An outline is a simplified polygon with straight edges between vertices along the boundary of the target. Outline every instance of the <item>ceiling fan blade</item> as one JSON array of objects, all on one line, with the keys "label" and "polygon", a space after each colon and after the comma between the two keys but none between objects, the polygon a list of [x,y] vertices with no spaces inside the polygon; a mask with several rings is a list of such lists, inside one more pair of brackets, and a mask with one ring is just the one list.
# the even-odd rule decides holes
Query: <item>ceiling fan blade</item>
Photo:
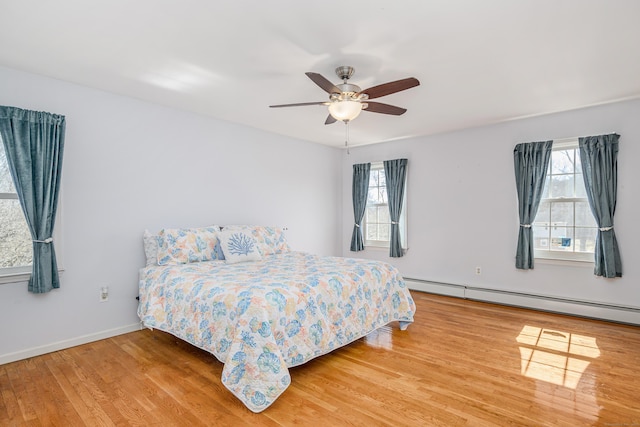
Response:
[{"label": "ceiling fan blade", "polygon": [[306,72],[305,74],[315,83],[329,94],[334,93],[339,94],[343,92],[332,83],[320,74],[312,72]]},{"label": "ceiling fan blade", "polygon": [[323,101],[321,102],[317,102],[297,103],[291,104],[271,105],[268,107],[272,108],[288,107],[299,106],[322,105],[328,105],[329,103],[330,102]]},{"label": "ceiling fan blade", "polygon": [[376,102],[372,102],[366,101],[367,107],[362,111],[367,111],[371,112],[387,114],[394,115],[401,115],[405,113],[407,109],[387,104]]},{"label": "ceiling fan blade", "polygon": [[325,122],[325,125],[331,124],[336,122],[337,120],[330,114],[329,114]]},{"label": "ceiling fan blade", "polygon": [[379,85],[363,90],[356,95],[367,94],[370,99],[378,98],[384,96],[401,91],[414,87],[419,85],[421,83],[415,78],[412,77],[404,79]]}]

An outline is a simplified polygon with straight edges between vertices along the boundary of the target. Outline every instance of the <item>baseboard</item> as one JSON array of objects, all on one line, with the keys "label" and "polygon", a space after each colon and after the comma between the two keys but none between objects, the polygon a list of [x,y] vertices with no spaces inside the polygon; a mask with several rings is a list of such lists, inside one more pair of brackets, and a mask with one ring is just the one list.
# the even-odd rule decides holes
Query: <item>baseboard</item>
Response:
[{"label": "baseboard", "polygon": [[434,282],[422,280],[405,278],[405,282],[409,289],[423,292],[449,296],[461,298],[465,298],[465,286],[461,285],[457,285],[438,282]]},{"label": "baseboard", "polygon": [[640,307],[616,305],[598,302],[579,300],[573,300],[550,296],[527,294],[510,291],[498,290],[437,282],[433,282],[425,280],[405,278],[405,282],[410,289],[424,292],[493,303],[558,313],[622,323],[636,325],[640,325]]},{"label": "baseboard", "polygon": [[141,322],[129,325],[103,331],[49,344],[16,352],[0,355],[0,365],[41,355],[96,341],[127,333],[137,331],[142,329]]}]

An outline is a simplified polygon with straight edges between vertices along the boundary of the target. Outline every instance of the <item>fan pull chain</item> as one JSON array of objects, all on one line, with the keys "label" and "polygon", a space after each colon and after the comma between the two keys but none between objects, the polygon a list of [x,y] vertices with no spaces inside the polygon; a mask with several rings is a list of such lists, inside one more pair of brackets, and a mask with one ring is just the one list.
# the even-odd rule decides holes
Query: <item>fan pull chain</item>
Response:
[{"label": "fan pull chain", "polygon": [[345,121],[346,130],[345,135],[345,147],[347,150],[347,154],[350,154],[349,145],[349,121]]}]

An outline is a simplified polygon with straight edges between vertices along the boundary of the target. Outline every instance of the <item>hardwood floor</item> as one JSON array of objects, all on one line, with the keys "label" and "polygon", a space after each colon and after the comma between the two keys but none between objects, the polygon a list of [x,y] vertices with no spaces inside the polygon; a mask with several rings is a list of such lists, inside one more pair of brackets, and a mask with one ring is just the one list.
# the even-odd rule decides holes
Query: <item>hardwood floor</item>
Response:
[{"label": "hardwood floor", "polygon": [[247,409],[219,382],[223,365],[211,355],[162,332],[144,330],[13,363],[0,366],[0,426],[204,426],[293,426],[339,425],[374,426],[640,426],[640,328],[413,292],[417,307],[416,321],[404,332],[395,323],[330,354],[291,370],[292,384],[271,407],[256,415]]}]

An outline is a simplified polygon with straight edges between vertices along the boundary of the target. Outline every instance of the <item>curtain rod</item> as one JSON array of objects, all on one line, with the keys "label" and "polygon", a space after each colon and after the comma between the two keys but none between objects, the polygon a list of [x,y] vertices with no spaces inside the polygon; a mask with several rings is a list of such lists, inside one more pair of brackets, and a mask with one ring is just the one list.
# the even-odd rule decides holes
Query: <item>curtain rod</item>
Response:
[{"label": "curtain rod", "polygon": [[391,160],[396,160],[405,159],[409,160],[409,158],[407,157],[399,157],[401,158],[383,160],[383,161],[365,161],[357,163],[353,163],[352,165],[359,164],[363,164],[368,163],[372,164],[377,163],[383,164],[384,162],[384,161]]},{"label": "curtain rod", "polygon": [[[562,143],[571,141],[590,136],[598,136],[596,135],[590,135],[586,136],[579,136],[556,139],[553,139],[554,142]],[[602,134],[603,135],[617,134],[617,132],[613,131],[615,132],[610,132]]]}]

